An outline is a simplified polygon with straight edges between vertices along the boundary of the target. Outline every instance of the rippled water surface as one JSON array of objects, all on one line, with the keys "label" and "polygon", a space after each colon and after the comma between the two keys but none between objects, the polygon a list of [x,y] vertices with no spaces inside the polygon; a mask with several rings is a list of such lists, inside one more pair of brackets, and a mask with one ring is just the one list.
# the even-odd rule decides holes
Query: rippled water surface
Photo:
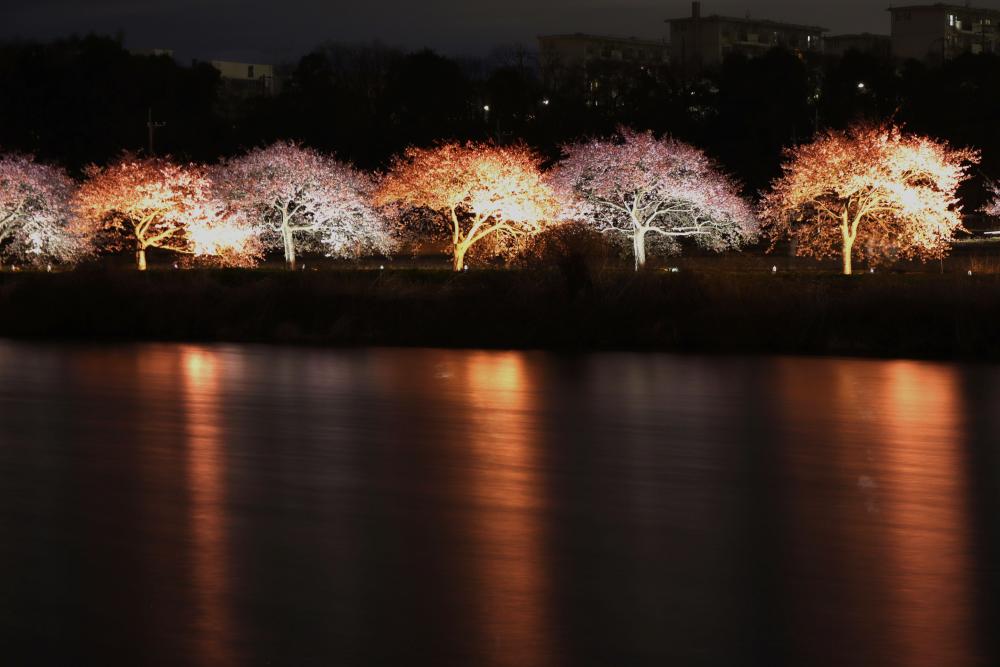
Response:
[{"label": "rippled water surface", "polygon": [[168,345],[102,347],[0,343],[0,653],[10,665],[872,665],[955,666],[1000,663],[1000,368],[894,361],[699,358],[644,354],[554,355],[539,353],[418,350],[328,350]]}]

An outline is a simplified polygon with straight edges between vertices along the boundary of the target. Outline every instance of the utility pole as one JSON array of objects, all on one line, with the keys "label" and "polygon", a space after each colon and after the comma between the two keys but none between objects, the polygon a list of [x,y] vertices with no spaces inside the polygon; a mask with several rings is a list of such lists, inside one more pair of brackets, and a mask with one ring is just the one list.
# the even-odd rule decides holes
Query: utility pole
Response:
[{"label": "utility pole", "polygon": [[153,122],[152,108],[148,107],[148,114],[147,126],[148,132],[148,152],[150,156],[155,155],[154,144],[154,138],[155,130],[166,126],[166,122]]}]

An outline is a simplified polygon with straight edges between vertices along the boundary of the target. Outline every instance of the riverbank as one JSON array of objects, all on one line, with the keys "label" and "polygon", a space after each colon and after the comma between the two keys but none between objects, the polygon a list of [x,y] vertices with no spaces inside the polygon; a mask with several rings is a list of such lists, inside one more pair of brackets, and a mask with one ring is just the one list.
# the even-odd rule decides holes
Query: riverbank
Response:
[{"label": "riverbank", "polygon": [[472,271],[458,275],[446,271],[408,270],[267,271],[193,270],[189,271],[83,271],[64,273],[9,273],[0,275],[0,337],[37,339],[216,341],[333,345],[577,349],[646,349],[701,353],[833,355],[1000,360],[1000,275],[869,274],[847,277],[822,273],[651,272],[639,275],[626,271]]}]

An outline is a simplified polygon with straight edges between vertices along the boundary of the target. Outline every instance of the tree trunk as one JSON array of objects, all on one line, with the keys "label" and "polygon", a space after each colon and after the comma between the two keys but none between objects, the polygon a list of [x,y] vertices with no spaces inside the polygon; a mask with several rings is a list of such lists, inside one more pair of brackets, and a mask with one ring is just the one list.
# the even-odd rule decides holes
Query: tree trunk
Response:
[{"label": "tree trunk", "polygon": [[852,253],[854,240],[845,234],[843,237],[843,248],[842,252],[843,258],[843,275],[852,275]]},{"label": "tree trunk", "polygon": [[464,268],[464,259],[467,249],[461,245],[455,245],[453,252],[453,271],[462,271]]},{"label": "tree trunk", "polygon": [[139,247],[136,252],[137,267],[139,271],[147,271],[147,265],[145,248]]},{"label": "tree trunk", "polygon": [[634,234],[633,239],[635,266],[635,270],[639,271],[645,268],[646,264],[645,231],[637,230]]},{"label": "tree trunk", "polygon": [[289,270],[296,270],[296,256],[293,232],[287,228],[284,228],[282,233],[283,237],[286,265]]}]

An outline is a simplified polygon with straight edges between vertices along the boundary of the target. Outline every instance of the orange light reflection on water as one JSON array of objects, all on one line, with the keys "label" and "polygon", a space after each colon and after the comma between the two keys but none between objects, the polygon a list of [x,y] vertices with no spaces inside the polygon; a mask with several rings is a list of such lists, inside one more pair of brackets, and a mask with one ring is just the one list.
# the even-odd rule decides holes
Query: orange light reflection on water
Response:
[{"label": "orange light reflection on water", "polygon": [[884,504],[891,562],[900,583],[892,589],[901,663],[915,667],[964,664],[967,648],[974,645],[971,612],[972,608],[968,536],[967,469],[962,453],[965,437],[964,412],[955,368],[921,363],[897,362],[888,369],[882,393],[884,403],[880,421],[883,431],[886,488],[892,491]]},{"label": "orange light reflection on water", "polygon": [[466,456],[474,457],[468,482],[476,504],[469,532],[480,555],[475,561],[484,567],[478,576],[483,589],[481,610],[492,657],[498,664],[546,664],[551,658],[547,581],[543,517],[544,496],[537,426],[532,420],[537,411],[532,403],[537,398],[529,364],[521,353],[482,353],[464,355],[455,375],[457,389],[466,405],[469,428]]},{"label": "orange light reflection on water", "polygon": [[[795,360],[780,368],[778,403],[786,413],[786,459],[790,497],[783,500],[793,549],[788,562],[794,570],[783,574],[797,593],[790,620],[798,637],[823,637],[824,645],[800,645],[794,650],[816,662],[827,660],[913,667],[968,664],[973,638],[972,560],[966,542],[970,517],[966,503],[967,469],[962,453],[966,438],[959,370],[951,366],[903,361]],[[855,653],[864,650],[876,651],[874,655]]]},{"label": "orange light reflection on water", "polygon": [[187,442],[187,471],[190,493],[190,522],[193,542],[192,557],[194,588],[196,597],[199,659],[203,665],[236,664],[230,649],[232,638],[232,623],[229,606],[229,575],[225,513],[225,485],[220,396],[221,362],[218,351],[185,345],[181,350],[183,401]]}]

